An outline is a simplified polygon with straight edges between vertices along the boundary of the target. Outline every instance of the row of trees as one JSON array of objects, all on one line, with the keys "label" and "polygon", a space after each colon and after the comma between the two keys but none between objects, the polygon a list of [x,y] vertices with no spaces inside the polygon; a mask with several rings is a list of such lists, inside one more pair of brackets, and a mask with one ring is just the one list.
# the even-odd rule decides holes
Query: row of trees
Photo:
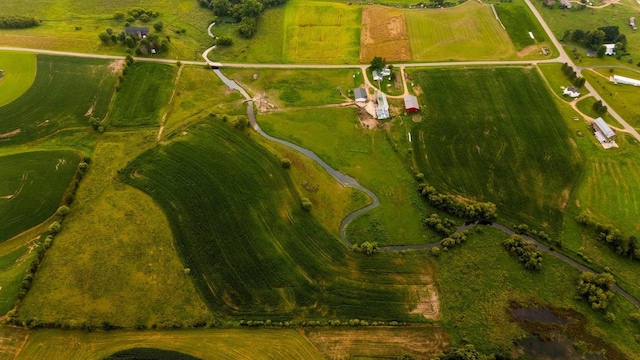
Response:
[{"label": "row of trees", "polygon": [[[120,44],[124,45],[129,49],[135,49],[136,54],[140,55],[152,53],[152,48],[156,53],[167,52],[169,49],[170,37],[166,36],[162,37],[157,34],[151,34],[145,37],[141,38],[127,34],[123,31],[117,34],[114,32],[112,28],[107,28],[106,30],[98,35],[102,43],[106,45],[115,44]],[[161,22],[154,24],[157,25],[156,30],[161,31],[163,26]]]},{"label": "row of trees", "polygon": [[21,16],[0,16],[0,29],[21,29],[33,27],[40,25],[41,21],[33,17]]},{"label": "row of trees", "polygon": [[566,63],[562,63],[562,69],[565,75],[571,80],[573,85],[577,87],[583,87],[586,81],[585,78],[577,76],[577,74],[575,70],[571,66]]},{"label": "row of trees", "polygon": [[434,187],[425,183],[420,183],[418,189],[421,195],[425,197],[430,204],[438,209],[457,217],[477,220],[494,221],[497,217],[497,209],[496,205],[490,202],[478,202],[470,204],[466,204],[458,201],[452,196],[438,193]]},{"label": "row of trees", "polygon": [[526,269],[535,270],[541,270],[543,265],[543,260],[540,252],[533,243],[524,240],[523,236],[517,235],[513,235],[503,242],[503,246],[523,264]]},{"label": "row of trees", "polygon": [[125,20],[125,17],[128,23],[132,23],[138,20],[142,22],[146,23],[159,16],[159,12],[145,9],[143,8],[132,8],[128,10],[126,15],[122,12],[116,12],[113,17],[116,21]]},{"label": "row of trees", "polygon": [[285,4],[286,0],[199,0],[200,7],[211,9],[216,16],[229,16],[235,18],[238,22],[238,34],[245,38],[250,38],[254,36],[257,30],[258,19],[263,10],[269,7]]},{"label": "row of trees", "polygon": [[597,222],[590,214],[583,212],[575,218],[578,223],[584,226],[595,230],[597,240],[607,245],[618,254],[636,260],[640,260],[640,245],[637,238],[634,236],[625,237],[621,231],[610,226]]},{"label": "row of trees", "polygon": [[[620,33],[618,26],[604,26],[594,30],[588,30],[576,29],[572,31],[568,29],[563,36],[563,42],[568,40],[582,44],[584,47],[599,51],[604,43],[612,43],[616,44],[616,48],[622,50],[626,50],[627,40],[626,35]],[[602,56],[604,55],[604,49],[603,51]]]}]

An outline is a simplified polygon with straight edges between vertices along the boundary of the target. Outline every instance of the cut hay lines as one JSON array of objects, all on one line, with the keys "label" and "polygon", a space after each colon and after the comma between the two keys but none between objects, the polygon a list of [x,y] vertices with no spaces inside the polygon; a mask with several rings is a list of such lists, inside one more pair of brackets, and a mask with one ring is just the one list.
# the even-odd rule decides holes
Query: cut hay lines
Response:
[{"label": "cut hay lines", "polygon": [[515,49],[508,35],[495,18],[490,7],[473,1],[469,1],[461,6],[444,9],[435,9],[413,10],[406,12],[406,17],[413,61],[486,60],[499,60],[511,58],[515,53]]},{"label": "cut hay lines", "polygon": [[1,143],[23,143],[46,135],[63,128],[75,126],[88,126],[88,119],[86,115],[89,109],[93,109],[92,113],[94,117],[101,118],[105,115],[112,95],[116,76],[108,68],[108,62],[104,60],[38,55],[37,73],[32,86],[19,98],[0,108],[0,134],[14,134],[0,139]]},{"label": "cut hay lines", "polygon": [[36,75],[36,58],[34,54],[23,53],[19,52],[0,52],[0,69],[3,73],[0,79],[0,107],[1,107],[13,101],[21,96],[31,87]]},{"label": "cut hay lines", "polygon": [[388,61],[407,61],[411,60],[411,53],[404,10],[395,9],[381,6],[368,6],[363,9],[362,20],[360,61],[363,63],[369,63],[374,57],[379,56],[384,58]]},{"label": "cut hay lines", "polygon": [[538,73],[525,68],[497,68],[493,69],[440,69],[414,72],[414,79],[429,96],[427,100],[429,110],[426,115],[427,121],[418,124],[413,131],[413,138],[425,140],[414,143],[415,160],[429,182],[442,191],[497,204],[500,215],[510,222],[542,225],[547,233],[560,231],[562,216],[557,200],[565,190],[573,188],[580,172],[581,160],[568,140],[568,129]]},{"label": "cut hay lines", "polygon": [[360,39],[361,13],[360,8],[344,4],[328,2],[313,2],[297,0],[288,3],[285,10],[285,22],[284,38],[285,60],[289,62],[306,63],[323,63],[330,64],[353,63],[358,62],[360,51]]},{"label": "cut hay lines", "polygon": [[[545,32],[533,15],[530,10],[522,0],[516,0],[516,2],[503,2],[495,6],[496,11],[517,50],[521,50],[531,45],[548,40]],[[535,40],[530,37],[529,32],[533,33]]]}]

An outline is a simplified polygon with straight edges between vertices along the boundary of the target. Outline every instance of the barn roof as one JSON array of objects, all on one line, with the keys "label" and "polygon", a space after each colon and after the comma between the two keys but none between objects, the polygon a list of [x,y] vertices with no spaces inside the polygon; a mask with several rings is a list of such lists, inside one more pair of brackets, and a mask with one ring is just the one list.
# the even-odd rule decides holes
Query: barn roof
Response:
[{"label": "barn roof", "polygon": [[419,109],[419,104],[416,96],[410,95],[405,95],[404,98],[405,109],[416,108],[414,109]]},{"label": "barn roof", "polygon": [[366,99],[367,98],[367,94],[365,89],[360,87],[353,89],[354,94],[354,98],[357,99],[362,98]]},{"label": "barn roof", "polygon": [[614,136],[616,134],[615,133],[604,120],[600,117],[598,117],[594,122],[606,138],[610,138]]}]

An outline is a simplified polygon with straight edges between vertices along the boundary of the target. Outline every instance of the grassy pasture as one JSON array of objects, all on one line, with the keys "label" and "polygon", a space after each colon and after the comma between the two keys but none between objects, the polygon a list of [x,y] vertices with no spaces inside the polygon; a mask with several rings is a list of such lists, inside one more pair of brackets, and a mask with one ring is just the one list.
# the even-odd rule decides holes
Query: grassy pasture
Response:
[{"label": "grassy pasture", "polygon": [[307,63],[325,63],[330,64],[353,63],[358,62],[360,51],[361,8],[340,3],[296,0],[288,1],[285,9],[284,26],[284,55],[285,62]]},{"label": "grassy pasture", "polygon": [[[562,70],[560,63],[551,63],[549,64],[538,64],[536,65],[541,72],[548,83],[551,91],[561,97],[564,101],[569,102],[573,101],[573,99],[567,96],[563,96],[563,89],[560,87],[565,87],[572,86],[571,82],[566,76]],[[581,95],[584,95],[587,91],[584,87],[581,90]]]},{"label": "grassy pasture", "polygon": [[36,152],[28,152],[0,157],[3,169],[0,175],[0,232],[0,241],[4,241],[41,223],[53,215],[59,206],[63,194],[68,187],[80,160],[79,154],[71,151],[40,151]]},{"label": "grassy pasture", "polygon": [[[43,20],[42,25],[34,28],[19,30],[0,30],[0,45],[94,53],[95,52],[123,55],[126,47],[118,45],[102,45],[97,35],[110,27],[117,33],[124,30],[125,20],[117,21],[113,19],[114,13],[120,11],[125,13],[133,7],[140,7],[161,13],[159,17],[146,24],[138,21],[131,25],[151,27],[154,21],[161,21],[165,24],[162,36],[171,36],[171,50],[167,57],[198,60],[203,49],[211,43],[206,31],[213,16],[211,11],[200,7],[197,1],[189,0],[117,0],[113,1],[89,0],[83,2],[64,0],[36,0],[26,3],[20,0],[7,0],[2,2],[4,15],[21,15],[34,16]],[[185,34],[178,34],[174,32],[181,29],[187,30]]]},{"label": "grassy pasture", "polygon": [[[524,2],[520,0],[513,2],[502,2],[494,4],[496,11],[507,31],[517,50],[521,50],[530,45],[534,45],[538,42],[543,42],[548,40],[545,32]],[[535,40],[531,39],[529,32],[533,33]],[[550,48],[554,48],[551,44]]]},{"label": "grassy pasture", "polygon": [[360,62],[367,63],[377,56],[383,57],[388,61],[406,61],[411,60],[411,52],[405,17],[405,11],[388,7],[378,6],[368,6],[363,8],[362,13],[362,21],[360,58]]},{"label": "grassy pasture", "polygon": [[489,6],[473,1],[469,1],[463,5],[452,8],[438,9],[411,10],[405,12],[412,56],[413,61],[486,60],[505,60],[514,57],[515,49],[508,34],[499,24]]},{"label": "grassy pasture", "polygon": [[0,108],[0,142],[15,144],[30,141],[66,127],[81,126],[88,126],[88,114],[100,118],[104,117],[107,111],[112,94],[115,81],[115,75],[108,67],[108,62],[103,60],[87,59],[38,55],[37,73],[33,85],[18,99]]},{"label": "grassy pasture", "polygon": [[[235,69],[224,70],[228,77],[237,81],[254,96],[259,95],[278,108],[287,107],[314,106],[343,103],[354,99],[348,96],[348,91],[352,90],[354,82],[353,76],[359,71],[354,69],[306,70]],[[253,80],[254,73],[258,75],[257,79]]]},{"label": "grassy pasture", "polygon": [[[583,71],[582,74],[611,107],[632,126],[637,129],[640,129],[640,103],[638,100],[640,97],[640,88],[629,85],[619,84],[615,84],[607,79],[614,74],[612,74],[605,70],[600,70],[596,73],[589,71]],[[625,76],[637,79],[640,79],[640,73],[632,72],[625,73],[618,69],[617,75]]]},{"label": "grassy pasture", "polygon": [[20,316],[24,319],[33,318],[75,326],[88,325],[99,326],[104,320],[114,325],[129,327],[159,325],[177,322],[188,326],[194,321],[208,319],[210,315],[183,268],[174,248],[172,234],[166,217],[149,196],[116,180],[117,171],[144,149],[155,143],[156,131],[108,132],[101,135],[92,156],[92,166],[79,187],[71,212],[65,219],[64,228],[48,251],[32,287],[21,305]]},{"label": "grassy pasture", "polygon": [[109,115],[109,124],[119,127],[128,126],[155,125],[159,124],[161,115],[168,103],[172,92],[174,79],[176,75],[177,68],[171,65],[156,63],[140,62],[132,65],[125,76],[121,89],[117,92],[112,111]]},{"label": "grassy pasture", "polygon": [[[575,288],[579,275],[579,271],[548,255],[543,255],[544,267],[540,272],[525,270],[518,261],[502,248],[501,242],[507,235],[494,229],[483,227],[480,233],[472,231],[467,242],[460,248],[441,254],[437,261],[438,275],[436,282],[441,297],[442,311],[442,324],[452,335],[452,344],[458,344],[463,340],[475,344],[477,348],[487,351],[503,350],[511,348],[513,340],[518,338],[524,333],[512,319],[508,310],[511,302],[516,301],[524,305],[551,306],[567,309],[572,309],[585,315],[591,324],[584,332],[613,344],[622,350],[629,356],[640,351],[640,345],[632,339],[635,325],[628,319],[628,314],[634,311],[635,307],[617,294],[607,310],[616,314],[616,323],[607,323],[603,318],[603,313],[592,310],[586,301],[574,299],[577,293]],[[468,306],[470,297],[476,301],[474,306]],[[599,351],[599,347],[591,350]]]},{"label": "grassy pasture", "polygon": [[33,54],[17,52],[0,52],[0,70],[4,71],[2,79],[0,77],[0,107],[5,105],[18,98],[30,88],[34,80],[36,73],[36,58]]},{"label": "grassy pasture", "polygon": [[[38,330],[29,333],[26,343],[13,345],[21,349],[17,359],[102,359],[118,351],[138,347],[145,347],[176,351],[203,359],[323,359],[322,355],[305,337],[294,330],[261,330],[233,329],[225,330],[203,329],[201,330],[175,331],[149,331],[141,332],[121,331],[105,333],[97,332],[91,333],[76,331],[52,330]],[[17,329],[8,329],[3,332],[13,337],[13,332],[17,333],[14,338],[21,339],[25,336]]]},{"label": "grassy pasture", "polygon": [[428,181],[443,192],[496,203],[500,216],[512,223],[524,222],[557,234],[561,229],[562,213],[580,173],[580,156],[570,144],[568,128],[536,70],[521,68],[497,68],[493,69],[434,69],[414,71],[412,75],[425,97],[424,120],[413,129],[415,160]]}]

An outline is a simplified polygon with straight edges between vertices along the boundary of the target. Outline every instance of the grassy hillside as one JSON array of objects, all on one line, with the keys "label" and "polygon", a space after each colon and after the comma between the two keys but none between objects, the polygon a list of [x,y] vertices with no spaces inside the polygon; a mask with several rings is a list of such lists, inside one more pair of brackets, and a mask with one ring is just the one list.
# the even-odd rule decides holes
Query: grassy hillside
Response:
[{"label": "grassy hillside", "polygon": [[20,97],[25,92],[30,88],[34,80],[36,73],[36,60],[35,55],[21,52],[0,52],[0,68],[3,72],[0,82],[0,107],[5,105]]},{"label": "grassy hillside", "polygon": [[107,111],[112,94],[116,76],[108,66],[109,62],[104,60],[74,58],[39,55],[38,60],[36,77],[30,89],[16,100],[0,108],[0,134],[4,134],[0,141],[13,144],[26,142],[51,133],[62,128],[76,126],[88,126],[88,114],[98,118],[103,118]]},{"label": "grassy hillside", "polygon": [[24,231],[41,223],[54,214],[60,204],[63,194],[68,187],[80,160],[79,154],[71,151],[40,151],[38,152],[30,152],[0,157],[0,163],[2,163],[2,172],[0,172],[0,226],[0,241],[4,241]]},{"label": "grassy hillside", "polygon": [[493,69],[434,69],[413,72],[414,81],[420,85],[426,104],[423,121],[413,129],[415,159],[426,179],[440,191],[478,200],[496,202],[501,217],[515,224],[523,222],[557,234],[562,224],[562,210],[566,204],[580,171],[580,157],[568,140],[569,132],[545,85],[535,70],[520,68],[497,68]]},{"label": "grassy hillside", "polygon": [[177,68],[171,65],[155,63],[144,63],[140,62],[134,64],[129,68],[115,99],[112,111],[109,115],[109,123],[119,127],[126,126],[155,125],[159,124],[161,114],[168,102],[172,92],[174,79],[176,75]]}]

